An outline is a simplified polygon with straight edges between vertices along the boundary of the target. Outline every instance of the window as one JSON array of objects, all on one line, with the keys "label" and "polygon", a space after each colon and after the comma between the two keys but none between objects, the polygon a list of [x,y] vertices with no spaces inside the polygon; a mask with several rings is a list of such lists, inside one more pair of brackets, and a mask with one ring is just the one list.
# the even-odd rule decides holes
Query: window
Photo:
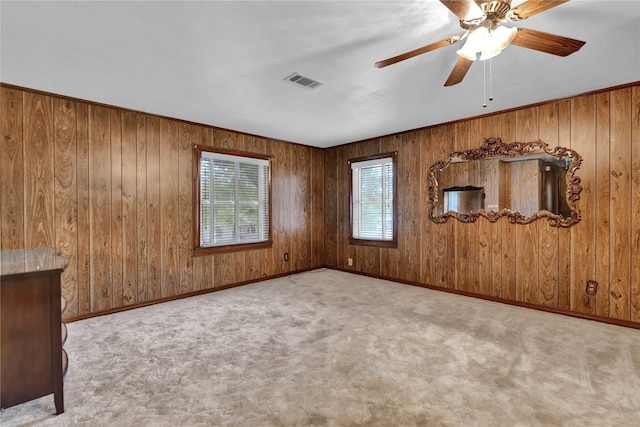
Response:
[{"label": "window", "polygon": [[397,222],[396,217],[397,208],[396,199],[396,153],[392,153],[378,156],[351,160],[351,235],[350,242],[356,244],[396,247],[396,226]]},{"label": "window", "polygon": [[271,245],[270,234],[270,162],[268,158],[249,153],[215,150],[208,147],[196,146],[196,156],[198,160],[198,179],[196,185],[197,202],[195,244],[197,253],[212,253],[235,250],[242,250],[255,247],[267,247]]}]

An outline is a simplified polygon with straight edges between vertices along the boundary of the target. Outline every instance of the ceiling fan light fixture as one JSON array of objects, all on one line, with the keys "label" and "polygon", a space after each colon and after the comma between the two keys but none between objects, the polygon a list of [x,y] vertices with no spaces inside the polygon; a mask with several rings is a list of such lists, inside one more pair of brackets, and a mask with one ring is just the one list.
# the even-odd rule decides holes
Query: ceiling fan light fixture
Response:
[{"label": "ceiling fan light fixture", "polygon": [[468,60],[473,61],[477,60],[477,54],[483,51],[484,46],[488,45],[490,39],[489,30],[485,27],[478,27],[478,28],[471,30],[464,45],[457,52],[458,55]]},{"label": "ceiling fan light fixture", "polygon": [[510,45],[516,36],[518,31],[518,27],[507,28],[509,27],[500,26],[491,31],[491,48],[496,51],[497,51],[496,55],[500,53]]},{"label": "ceiling fan light fixture", "polygon": [[471,31],[463,47],[457,51],[458,55],[470,61],[489,59],[501,53],[504,49],[510,45],[516,36],[518,31],[517,27],[507,28],[509,27],[499,26],[491,30],[484,26],[481,26]]}]

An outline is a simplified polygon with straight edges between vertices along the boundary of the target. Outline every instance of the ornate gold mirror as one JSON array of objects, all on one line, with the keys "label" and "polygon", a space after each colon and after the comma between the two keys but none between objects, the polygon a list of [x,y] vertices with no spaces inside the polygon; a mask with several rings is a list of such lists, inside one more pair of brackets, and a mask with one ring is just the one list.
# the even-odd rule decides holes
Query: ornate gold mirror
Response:
[{"label": "ornate gold mirror", "polygon": [[505,215],[511,223],[528,224],[540,218],[547,218],[551,226],[568,227],[580,221],[581,215],[575,205],[582,190],[580,179],[575,173],[583,160],[575,151],[562,147],[551,149],[543,141],[503,143],[500,138],[487,138],[479,149],[451,153],[448,158],[437,162],[430,167],[428,174],[429,189],[430,219],[437,223],[444,223],[451,217],[463,222],[475,222],[481,215],[493,223]]}]

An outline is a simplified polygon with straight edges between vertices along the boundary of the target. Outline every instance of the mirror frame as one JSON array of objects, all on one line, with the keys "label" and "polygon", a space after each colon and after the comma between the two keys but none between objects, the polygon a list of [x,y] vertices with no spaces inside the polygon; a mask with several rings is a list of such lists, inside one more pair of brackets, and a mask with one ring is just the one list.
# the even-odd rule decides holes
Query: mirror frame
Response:
[{"label": "mirror frame", "polygon": [[[548,145],[542,141],[504,143],[500,138],[493,137],[485,139],[480,148],[451,153],[447,159],[436,162],[428,169],[428,186],[429,218],[434,222],[439,224],[446,223],[449,218],[454,218],[465,223],[475,222],[481,215],[493,223],[506,216],[512,224],[528,224],[541,218],[547,218],[551,226],[560,227],[569,227],[581,221],[581,213],[576,207],[576,203],[580,198],[580,194],[582,190],[581,180],[575,173],[582,163],[582,157],[573,150],[563,147],[557,147],[550,149]],[[454,159],[458,158],[464,161],[479,161],[486,159],[524,155],[538,149],[545,153],[560,159],[567,157],[571,158],[571,166],[567,171],[566,178],[567,190],[566,197],[571,213],[569,217],[564,217],[546,210],[538,211],[528,217],[521,213],[504,208],[499,211],[488,211],[483,209],[463,214],[452,211],[447,212],[441,215],[433,215],[438,202],[438,191],[437,172],[451,164]]]}]

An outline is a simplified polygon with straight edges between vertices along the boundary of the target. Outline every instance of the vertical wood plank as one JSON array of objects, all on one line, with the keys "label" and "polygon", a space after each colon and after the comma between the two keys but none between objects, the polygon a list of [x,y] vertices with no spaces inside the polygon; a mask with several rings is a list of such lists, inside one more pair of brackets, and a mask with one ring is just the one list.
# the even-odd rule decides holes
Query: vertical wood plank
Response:
[{"label": "vertical wood plank", "polygon": [[137,297],[136,302],[148,301],[148,268],[147,225],[147,151],[146,120],[144,115],[136,114],[136,206],[136,219],[137,227],[136,231],[137,253]]},{"label": "vertical wood plank", "polygon": [[283,255],[287,250],[287,233],[285,221],[285,210],[287,193],[285,176],[287,164],[286,160],[285,146],[274,141],[270,141],[268,147],[272,156],[272,222],[273,246],[271,263],[273,274],[282,274],[285,270]]},{"label": "vertical wood plank", "polygon": [[631,242],[632,246],[631,251],[632,268],[631,275],[631,321],[636,322],[640,322],[640,86],[632,87],[631,124],[632,168],[631,172],[632,180],[632,210],[631,214],[632,222],[631,227],[632,231]]},{"label": "vertical wood plank", "polygon": [[1,202],[0,206],[1,222],[0,233],[2,250],[8,250],[24,248],[25,221],[24,204],[24,160],[23,151],[24,147],[23,136],[23,95],[22,91],[0,87],[0,123],[2,130],[0,144],[0,170],[1,178],[0,182]]},{"label": "vertical wood plank", "polygon": [[178,294],[180,290],[178,263],[179,248],[178,237],[178,222],[179,214],[178,210],[179,190],[179,122],[163,119],[160,122],[160,153],[159,163],[161,172],[159,177],[160,187],[160,243],[161,281],[162,297],[170,297]]},{"label": "vertical wood plank", "polygon": [[583,188],[578,205],[582,212],[582,219],[579,226],[571,227],[572,245],[573,247],[571,265],[572,263],[571,309],[583,313],[595,313],[595,298],[585,293],[586,281],[595,279],[595,240],[596,172],[597,166],[595,132],[596,117],[595,112],[595,96],[587,96],[572,100],[571,123],[571,148],[577,151],[583,158],[580,174]]},{"label": "vertical wood plank", "polygon": [[[480,293],[479,271],[480,257],[480,231],[479,222],[469,224],[469,244],[468,261],[469,267],[468,288],[471,292]],[[468,143],[469,149],[475,149],[481,145],[477,142],[479,131],[479,121],[475,119],[469,121],[469,126]],[[480,181],[478,163],[476,162],[470,171],[470,182],[474,183]]]},{"label": "vertical wood plank", "polygon": [[239,150],[239,147],[242,143],[238,141],[242,138],[242,136],[234,132],[218,128],[213,128],[212,131],[213,137],[212,135],[213,146],[226,149],[233,150]]},{"label": "vertical wood plank", "polygon": [[112,259],[111,236],[111,171],[110,122],[110,112],[108,108],[91,105],[89,109],[89,203],[90,221],[89,225],[90,233],[90,277],[91,311],[102,311],[110,309],[113,303],[113,293],[111,267]]},{"label": "vertical wood plank", "polygon": [[112,297],[112,308],[121,307],[124,303],[123,268],[124,268],[123,251],[122,195],[122,111],[110,109],[110,137],[111,159],[111,237],[111,275]]},{"label": "vertical wood plank", "polygon": [[338,185],[336,194],[337,200],[336,206],[337,214],[337,221],[336,225],[337,229],[337,252],[337,266],[340,268],[349,268],[346,260],[350,257],[348,240],[349,236],[349,210],[350,172],[348,161],[352,157],[349,150],[353,148],[349,146],[342,146],[338,148],[337,160],[337,181]]},{"label": "vertical wood plank", "polygon": [[[537,221],[538,230],[539,252],[538,285],[538,302],[542,305],[557,307],[558,303],[559,250],[559,245],[558,240],[559,236],[557,227],[552,227],[547,220]],[[539,136],[542,141],[548,144],[549,147],[555,147],[560,145],[559,140],[558,121],[559,119],[557,103],[551,103],[540,106],[539,111]]]},{"label": "vertical wood plank", "polygon": [[611,260],[610,309],[611,318],[630,320],[631,246],[631,173],[632,169],[631,124],[631,88],[611,91],[611,121],[610,136],[611,176],[610,180],[611,202],[610,210],[611,220],[611,250],[614,255]]},{"label": "vertical wood plank", "polygon": [[337,251],[337,189],[338,185],[337,178],[337,155],[338,149],[334,147],[325,150],[323,154],[324,160],[324,212],[324,263],[330,267],[336,267],[338,264]]},{"label": "vertical wood plank", "polygon": [[61,277],[61,290],[67,301],[67,310],[64,314],[69,317],[77,315],[78,305],[77,301],[78,291],[78,238],[77,227],[78,223],[77,210],[76,150],[76,104],[71,101],[55,98],[54,103],[54,136],[55,144],[54,148],[55,194],[55,223],[56,247],[67,261],[67,266]]},{"label": "vertical wood plank", "polygon": [[609,150],[610,144],[610,99],[609,92],[596,95],[596,160],[597,158],[596,169],[595,191],[597,195],[595,202],[595,233],[596,250],[595,280],[599,283],[595,300],[595,314],[605,316],[609,316],[610,278],[610,238],[610,154]]},{"label": "vertical wood plank", "polygon": [[[493,295],[492,288],[492,250],[494,242],[491,237],[491,232],[492,228],[497,228],[486,219],[480,218],[476,223],[478,238],[478,258],[477,287],[476,292],[483,295]],[[499,137],[499,128],[496,128],[496,124],[499,126],[499,122],[494,118],[497,116],[490,116],[479,119],[478,125],[478,137],[473,140],[474,148],[481,146],[484,140],[491,137]],[[482,187],[486,189],[498,182],[498,176],[494,176],[488,173],[480,177]],[[485,204],[484,208],[486,211],[499,209],[490,207]]]},{"label": "vertical wood plank", "polygon": [[272,163],[272,194],[273,214],[272,227],[274,244],[273,244],[272,263],[274,267],[274,274],[281,274],[288,270],[283,258],[284,253],[290,253],[288,223],[287,203],[290,196],[290,190],[289,179],[287,172],[289,165],[288,145],[277,143],[271,143],[272,154],[273,158]]},{"label": "vertical wood plank", "polygon": [[138,276],[137,237],[138,230],[137,223],[137,147],[136,114],[132,112],[124,112],[122,116],[122,229],[123,246],[122,253],[123,260],[122,297],[123,306],[134,304],[137,300]]},{"label": "vertical wood plank", "polygon": [[[571,292],[571,257],[572,249],[571,228],[563,228],[558,230],[558,262],[559,266],[558,279],[558,307],[566,310],[570,310]],[[567,100],[558,103],[558,128],[559,140],[558,145],[571,148],[571,101]]]},{"label": "vertical wood plank", "polygon": [[257,250],[254,250],[245,252],[245,280],[253,280],[261,277],[261,265],[262,267],[261,251]]},{"label": "vertical wood plank", "polygon": [[423,183],[423,188],[420,193],[419,205],[423,210],[420,221],[420,283],[434,285],[433,270],[433,261],[434,243],[433,239],[435,224],[430,220],[429,215],[428,188],[429,184],[428,179],[428,173],[430,166],[434,163],[433,152],[433,129],[426,129],[421,133],[420,142],[420,157],[419,180]]},{"label": "vertical wood plank", "polygon": [[262,154],[267,154],[266,143],[266,139],[261,137],[245,135],[243,135],[243,141],[244,151]]},{"label": "vertical wood plank", "polygon": [[240,252],[235,252],[230,254],[230,265],[232,268],[232,275],[229,283],[237,283],[242,282],[246,280],[246,263],[245,256],[246,252],[242,251]]},{"label": "vertical wood plank", "polygon": [[154,300],[163,297],[162,283],[161,260],[161,219],[160,208],[161,200],[160,177],[160,119],[153,116],[146,116],[146,199],[147,221],[147,269],[148,273],[147,282],[148,299]]},{"label": "vertical wood plank", "polygon": [[311,166],[312,175],[311,198],[311,243],[312,247],[311,264],[314,267],[320,267],[325,264],[324,253],[324,223],[323,218],[325,217],[324,206],[324,196],[323,185],[325,178],[325,167],[323,150],[317,149],[312,149]]},{"label": "vertical wood plank", "polygon": [[[455,220],[449,219],[446,224],[447,230],[447,255],[445,258],[445,265],[447,269],[446,275],[447,279],[446,286],[452,289],[458,289],[458,285],[457,281],[459,275],[457,271],[459,260],[457,257],[458,253],[458,226]],[[449,158],[451,153],[456,151],[456,129],[455,125],[447,125],[445,152],[445,158]]]},{"label": "vertical wood plank", "polygon": [[[538,284],[539,254],[537,230],[538,226],[537,222],[529,224],[516,226],[516,243],[517,251],[515,260],[518,267],[516,273],[516,300],[536,304],[538,300]],[[516,140],[526,142],[538,139],[538,108],[528,108],[516,111]],[[538,199],[534,195],[539,193],[539,171],[536,164],[531,164],[531,170],[527,172],[523,182],[516,191],[520,193],[530,190],[532,194],[527,197],[529,204],[532,199]],[[539,209],[537,202],[534,206],[527,206],[525,215],[530,215]]]},{"label": "vertical wood plank", "polygon": [[[78,276],[78,288],[77,315],[91,313],[91,293],[90,254],[91,250],[90,231],[90,214],[89,191],[90,187],[89,170],[89,109],[86,103],[77,103],[77,121],[76,132],[77,146],[77,167],[78,219],[78,250],[77,254]],[[74,310],[68,305],[69,315]]]},{"label": "vertical wood plank", "polygon": [[[501,227],[501,241],[502,255],[501,270],[502,274],[501,279],[501,287],[500,294],[502,298],[516,300],[516,276],[518,268],[517,261],[517,256],[518,248],[516,245],[516,226],[503,217],[500,221]],[[516,134],[515,130],[516,120],[516,112],[509,112],[501,115],[501,124],[502,140],[505,142],[511,142],[516,140]]]},{"label": "vertical wood plank", "polygon": [[218,255],[216,261],[220,262],[215,265],[218,280],[214,286],[223,286],[231,284],[236,281],[236,267],[234,264],[234,253],[223,253]]},{"label": "vertical wood plank", "polygon": [[54,145],[53,136],[53,101],[50,97],[27,92],[24,96],[24,163],[25,201],[25,248],[51,247],[55,245],[54,216],[54,186],[53,149]]},{"label": "vertical wood plank", "polygon": [[403,135],[403,142],[400,152],[402,156],[402,163],[399,174],[399,187],[398,191],[400,212],[398,217],[400,222],[401,237],[399,244],[401,258],[400,267],[400,278],[412,282],[418,282],[420,269],[419,262],[419,232],[420,218],[418,206],[420,199],[420,193],[421,185],[420,180],[416,180],[415,171],[419,170],[420,150],[419,132],[412,132]]},{"label": "vertical wood plank", "polygon": [[178,292],[182,294],[194,291],[198,289],[195,285],[194,274],[193,239],[193,207],[194,205],[193,194],[195,175],[195,171],[193,171],[193,157],[192,132],[195,127],[184,123],[180,123],[178,139],[176,143],[178,148],[178,178],[178,231],[179,287]]},{"label": "vertical wood plank", "polygon": [[[471,224],[465,223],[456,220],[452,220],[455,230],[455,265],[452,267],[455,274],[455,289],[466,291],[471,291],[470,275],[472,266],[471,255],[472,249],[470,246],[470,236]],[[470,133],[471,125],[470,121],[463,121],[455,124],[455,151],[464,151],[470,149]],[[467,168],[466,176],[464,180],[468,182],[469,177]],[[469,164],[464,165],[469,167]]]},{"label": "vertical wood plank", "polygon": [[491,247],[491,282],[489,291],[489,295],[496,297],[502,297],[502,250],[503,252],[502,243],[503,240],[502,235],[502,221],[497,222],[492,224],[490,231]]},{"label": "vertical wood plank", "polygon": [[[449,224],[435,224],[431,226],[432,234],[431,238],[433,242],[431,246],[433,249],[430,255],[432,259],[431,266],[431,274],[434,285],[443,287],[447,287],[449,282],[449,271],[447,267],[448,250],[449,242]],[[450,152],[448,142],[448,132],[449,128],[446,126],[442,126],[432,129],[430,144],[432,148],[433,158],[432,163],[446,159]],[[438,200],[438,204],[443,204],[442,200]]]},{"label": "vertical wood plank", "polygon": [[291,269],[294,271],[310,268],[311,264],[310,230],[311,224],[309,220],[311,196],[310,161],[310,148],[300,145],[290,144],[291,154],[292,178],[290,183],[291,187],[291,195],[292,209],[289,210],[290,218],[293,252],[289,254],[290,258]]},{"label": "vertical wood plank", "polygon": [[272,215],[271,220],[271,230],[273,243],[270,255],[272,256],[269,261],[271,274],[281,274],[283,271],[282,256],[284,244],[283,237],[284,237],[283,228],[284,223],[282,217],[283,213],[281,207],[285,203],[281,201],[284,196],[283,194],[284,190],[282,186],[283,163],[283,146],[272,140],[267,140],[267,152],[271,157],[271,183],[272,187],[271,196]]}]

